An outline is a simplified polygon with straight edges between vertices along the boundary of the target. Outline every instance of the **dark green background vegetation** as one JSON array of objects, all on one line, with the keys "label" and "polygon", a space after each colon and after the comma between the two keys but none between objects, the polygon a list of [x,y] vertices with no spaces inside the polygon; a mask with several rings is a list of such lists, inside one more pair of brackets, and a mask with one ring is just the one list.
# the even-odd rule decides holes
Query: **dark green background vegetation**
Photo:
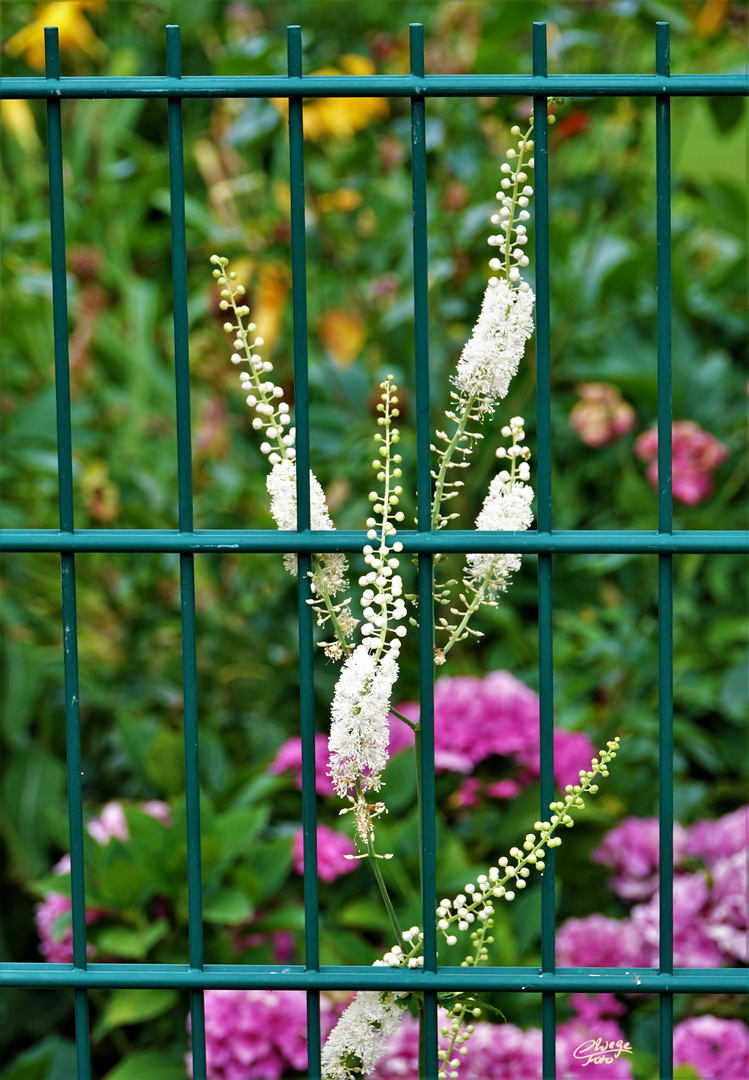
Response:
[{"label": "dark green background vegetation", "polygon": [[[122,100],[65,102],[63,109],[76,527],[177,527],[166,103]],[[567,529],[656,528],[656,499],[631,446],[656,417],[654,109],[649,99],[567,101],[551,136],[551,267],[554,526]],[[158,74],[164,72],[165,23],[181,23],[184,74],[284,74],[286,23],[302,24],[308,73],[354,53],[371,59],[378,73],[407,71],[409,21],[424,21],[428,72],[528,72],[533,19],[548,20],[551,72],[652,72],[655,20],[671,21],[673,71],[736,71],[746,57],[745,7],[688,2],[232,3],[215,0],[151,3],[135,0],[88,13],[101,45],[94,57],[74,48],[63,52],[63,74]],[[387,114],[356,133],[306,143],[312,461],[341,527],[363,527],[377,383],[390,371],[403,389],[403,454],[413,487],[411,199],[408,102],[392,100]],[[270,908],[273,927],[291,929],[303,957],[301,879],[289,876],[290,837],[302,814],[297,790],[264,774],[281,741],[298,731],[295,586],[275,556],[226,554],[196,557],[204,847],[208,962],[232,962],[227,926]],[[271,350],[277,378],[293,398],[289,278],[288,151],[284,120],[268,101],[185,102],[195,527],[270,527],[264,469],[220,325],[208,260],[214,250],[242,261],[251,299],[279,321]],[[746,528],[745,127],[743,101],[678,99],[673,102],[674,418],[694,420],[730,448],[711,496],[695,508],[675,505],[678,528]],[[620,909],[588,851],[623,814],[657,814],[657,625],[655,557],[561,556],[555,562],[555,693],[557,724],[601,741],[620,733],[625,744],[605,791],[559,859],[559,918]],[[85,800],[92,816],[108,799],[169,799],[177,819],[183,787],[179,593],[177,556],[90,554],[76,558]],[[5,555],[0,606],[3,645],[1,826],[4,960],[39,960],[32,905],[51,866],[67,848],[60,582],[56,555]],[[55,529],[58,513],[44,105],[33,101],[25,130],[2,135],[2,525]],[[685,555],[675,559],[674,659],[676,814],[684,824],[732,810],[745,799],[747,633],[745,576],[739,556]],[[453,99],[427,101],[431,356],[435,423],[446,403],[449,373],[476,317],[487,270],[485,236],[510,127],[528,112],[526,101]],[[169,926],[157,941],[141,921],[150,883],[132,875],[153,863],[156,834],[134,818],[131,868],[124,876],[91,844],[88,904],[101,891],[136,936],[120,957],[187,960],[184,852],[177,850],[161,893],[169,896]],[[183,1075],[185,1001],[170,992],[132,997],[92,993],[97,1077],[144,1047],[162,1052],[153,1078]],[[0,1060],[45,1043],[1,1074],[4,1080],[60,1080],[71,1052],[72,994],[18,992],[0,1000]],[[454,651],[448,673],[483,673],[503,667],[536,688],[538,652],[535,565],[529,557],[500,608],[484,618],[482,643]],[[509,806],[494,803],[459,822],[449,804],[458,778],[442,776],[438,785],[442,842],[439,879],[448,887],[523,833],[537,813],[537,787]],[[364,868],[322,893],[323,962],[370,963],[388,937]],[[638,413],[631,435],[598,450],[584,446],[567,424],[578,383],[613,382]],[[414,795],[401,758],[390,787],[399,804],[388,823],[397,906],[418,922]],[[499,963],[534,963],[540,950],[532,892],[497,935]],[[535,381],[533,343],[497,424],[522,413],[533,446]],[[491,437],[477,455],[458,509],[472,522],[495,465]],[[3,42],[35,18],[33,4],[2,4]],[[336,670],[319,658],[318,729],[325,731]],[[342,325],[362,342],[351,363],[325,329]],[[509,1020],[536,1022],[537,1001],[502,1001]],[[416,696],[415,652],[406,648],[399,697]],[[5,76],[34,74],[22,57],[4,56]],[[653,1039],[644,1026],[637,1043],[647,1076]],[[250,835],[262,865],[280,870],[264,878],[247,854]],[[263,948],[242,954],[246,962],[269,960]],[[320,818],[334,825],[337,809],[326,804]]]}]

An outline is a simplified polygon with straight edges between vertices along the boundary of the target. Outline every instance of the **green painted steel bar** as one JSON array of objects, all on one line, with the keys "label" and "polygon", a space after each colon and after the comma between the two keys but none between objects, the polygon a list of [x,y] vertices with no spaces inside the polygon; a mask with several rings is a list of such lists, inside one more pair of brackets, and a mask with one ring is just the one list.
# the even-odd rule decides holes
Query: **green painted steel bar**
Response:
[{"label": "green painted steel bar", "polygon": [[[47,104],[47,143],[49,179],[51,259],[53,298],[53,326],[57,436],[59,515],[61,531],[73,532],[74,516],[67,293],[61,106],[59,99],[49,98]],[[73,963],[78,970],[85,970],[87,964],[84,845],[82,802],[82,755],[80,721],[75,554],[64,552],[61,556],[61,594],[63,629],[63,650],[69,838],[70,842]],[[85,989],[77,989],[74,994],[77,1070],[78,1080],[91,1080],[88,996]],[[59,37],[57,28],[47,27],[44,33],[46,78],[54,83],[60,79]]]},{"label": "green painted steel bar", "polygon": [[[659,95],[655,100],[656,120],[656,224],[657,246],[657,345],[658,525],[660,533],[669,534],[673,526],[672,471],[671,212],[671,185],[670,164],[671,150],[670,99]],[[665,974],[673,973],[673,825],[674,811],[673,788],[673,555],[663,553],[658,558],[659,754],[659,970]],[[665,993],[659,996],[659,1080],[671,1080],[673,1073],[673,995]],[[660,22],[656,24],[655,54],[657,75],[667,78],[670,71],[670,40],[668,23]]]},{"label": "green painted steel bar", "polygon": [[309,97],[435,97],[532,96],[537,95],[596,98],[608,97],[717,96],[748,94],[746,73],[724,74],[687,74],[664,77],[655,74],[557,75],[544,79],[523,75],[434,75],[425,77],[384,75],[362,76],[307,76],[303,79],[278,76],[191,76],[180,79],[148,76],[128,77],[65,77],[54,90],[42,79],[34,77],[0,78],[0,98],[35,99],[49,97],[96,99],[140,98],[264,98],[304,96]]},{"label": "green painted steel bar", "polygon": [[[419,530],[430,530],[432,493],[429,364],[428,241],[425,101],[421,95],[411,98],[411,134],[414,298],[414,341],[417,459],[417,518]],[[433,565],[431,553],[421,552],[418,558],[420,716],[417,748],[421,781],[420,816],[422,926],[424,937],[424,971],[434,973],[437,968],[436,905],[436,806],[434,752],[434,652]],[[436,1080],[438,1069],[438,1018],[436,993],[425,991],[423,1017],[424,1068],[426,1080]],[[410,27],[410,73],[418,80],[423,80],[425,72],[423,24],[413,23]]]},{"label": "green painted steel bar", "polygon": [[[301,96],[289,101],[290,194],[295,408],[297,467],[297,528],[304,531],[310,528],[310,450],[308,370],[303,105]],[[319,906],[318,881],[313,652],[314,648],[310,607],[306,601],[311,598],[310,582],[311,558],[309,552],[298,555],[298,591],[300,727],[302,746],[302,798],[305,932],[305,964],[308,971],[319,971]],[[308,1074],[310,1080],[321,1078],[320,990],[309,990],[307,996]],[[288,76],[298,78],[302,77],[302,43],[300,26],[288,26],[287,31]]]},{"label": "green painted steel bar", "polygon": [[[0,552],[217,552],[285,553],[290,552],[360,552],[367,540],[365,531],[347,530],[302,533],[271,530],[198,530],[182,533],[174,530],[104,529],[83,529],[74,531],[7,529],[0,531]],[[406,551],[414,553],[520,552],[527,555],[536,553],[653,555],[673,553],[749,554],[749,532],[737,530],[716,531],[685,530],[661,535],[657,531],[559,530],[546,534],[531,530],[521,533],[461,530],[435,532],[398,531]]]},{"label": "green painted steel bar", "polygon": [[[551,534],[552,526],[551,459],[550,265],[549,238],[548,97],[541,92],[533,97],[534,133],[534,161],[536,337],[537,516],[539,533]],[[547,819],[549,804],[554,798],[554,757],[553,636],[552,629],[553,609],[552,554],[547,553],[538,555],[539,698],[540,752],[540,819]],[[542,969],[545,974],[555,971],[555,852],[550,848],[545,857],[546,866],[541,883],[541,929]],[[542,998],[542,1073],[544,1080],[554,1080],[556,1073],[556,999],[554,993],[544,993]],[[548,75],[546,23],[533,23],[533,75],[545,79]]]},{"label": "green painted steel bar", "polygon": [[[193,525],[190,401],[184,158],[181,99],[171,97],[168,102],[168,137],[170,172],[170,193],[177,444],[178,465],[178,510],[180,530],[192,531]],[[186,821],[188,895],[188,932],[190,967],[201,971],[204,963],[200,821],[200,784],[199,769],[194,554],[180,553],[180,587],[182,642]],[[194,1080],[204,1080],[207,1075],[204,1003],[202,990],[196,989],[191,992],[191,1025],[193,1072]],[[179,26],[170,25],[166,29],[166,59],[168,75],[175,80],[181,77],[181,56]]]},{"label": "green painted steel bar", "polygon": [[746,969],[681,969],[669,975],[650,969],[561,968],[554,973],[542,973],[538,967],[438,967],[437,972],[364,966],[323,966],[316,972],[299,965],[206,965],[200,970],[183,965],[161,964],[90,964],[85,971],[69,965],[46,963],[10,964],[0,964],[0,986],[31,988],[150,988],[170,987],[181,989],[204,988],[252,988],[256,989],[335,990],[345,989],[423,991],[499,991],[533,993],[611,992],[625,994],[638,993],[739,994],[749,992],[749,974]]}]

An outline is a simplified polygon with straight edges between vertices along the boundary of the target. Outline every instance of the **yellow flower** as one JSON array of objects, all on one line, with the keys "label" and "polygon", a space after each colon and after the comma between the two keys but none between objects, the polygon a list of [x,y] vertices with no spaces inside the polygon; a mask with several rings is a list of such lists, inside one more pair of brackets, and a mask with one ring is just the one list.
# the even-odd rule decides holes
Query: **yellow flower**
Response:
[{"label": "yellow flower", "polygon": [[44,46],[44,27],[49,26],[58,26],[60,48],[83,51],[93,58],[100,58],[103,50],[103,45],[82,13],[84,9],[96,11],[104,8],[107,0],[57,0],[37,8],[35,19],[9,39],[5,46],[6,53],[11,56],[23,55],[30,67],[43,72],[45,67]]},{"label": "yellow flower", "polygon": [[360,355],[366,340],[366,331],[362,317],[352,310],[335,307],[329,309],[321,316],[318,326],[319,336],[325,350],[336,367],[344,369],[350,366]]},{"label": "yellow flower", "polygon": [[317,206],[321,213],[328,213],[338,210],[344,212],[350,212],[358,208],[362,200],[361,193],[352,188],[342,187],[332,192],[320,194],[317,198]]},{"label": "yellow flower", "polygon": [[25,151],[30,152],[40,146],[40,143],[32,111],[27,101],[20,99],[5,99],[0,102],[0,115],[3,125],[15,138]]},{"label": "yellow flower", "polygon": [[[387,98],[320,98],[304,103],[304,138],[318,141],[328,138],[345,138],[366,127],[373,121],[387,118],[389,110]],[[313,75],[336,76],[343,74],[354,75],[370,75],[374,73],[374,65],[370,59],[356,54],[346,54],[339,59],[340,67],[329,66],[316,71]],[[270,101],[282,116],[288,117],[288,98],[277,98]]]}]

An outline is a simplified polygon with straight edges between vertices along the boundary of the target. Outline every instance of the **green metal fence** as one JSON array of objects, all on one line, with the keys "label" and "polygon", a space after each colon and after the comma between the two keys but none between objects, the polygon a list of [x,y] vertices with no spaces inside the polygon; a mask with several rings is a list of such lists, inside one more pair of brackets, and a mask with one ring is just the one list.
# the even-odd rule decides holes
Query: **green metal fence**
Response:
[{"label": "green metal fence", "polygon": [[[91,1078],[87,990],[94,988],[189,988],[195,1080],[206,1078],[203,991],[207,988],[269,988],[307,991],[310,1078],[320,1078],[319,991],[327,989],[407,989],[425,994],[427,1031],[426,1078],[437,1077],[437,992],[499,990],[543,995],[543,1080],[555,1078],[555,994],[584,991],[658,994],[660,1005],[660,1078],[673,1076],[671,1041],[674,993],[740,993],[748,989],[747,972],[739,969],[673,969],[672,562],[678,552],[734,553],[747,551],[749,534],[735,531],[674,531],[672,526],[671,427],[670,99],[674,96],[746,95],[745,75],[670,75],[669,24],[656,24],[654,75],[548,75],[545,23],[533,25],[533,75],[425,76],[423,27],[412,24],[410,76],[303,76],[301,28],[289,26],[287,77],[181,77],[179,27],[168,26],[165,77],[61,77],[57,28],[45,29],[46,77],[0,80],[0,98],[45,98],[47,109],[60,530],[1,530],[2,550],[61,553],[73,940],[73,964],[0,963],[0,987],[73,988],[79,1080]],[[365,532],[310,532],[303,98],[373,96],[410,98],[413,193],[413,237],[418,529],[398,533],[405,550],[418,555],[421,624],[419,632],[424,817],[422,830],[424,969],[321,966],[319,959],[313,694],[313,644],[307,572],[313,552],[362,550]],[[658,555],[659,655],[660,966],[655,970],[555,968],[553,851],[542,880],[542,963],[540,968],[459,968],[438,966],[436,956],[434,771],[431,561],[436,551],[538,553],[541,812],[553,798],[552,570],[555,553],[637,553]],[[428,289],[425,118],[429,97],[532,96],[535,120],[538,494],[537,531],[520,534],[431,531]],[[552,529],[547,98],[552,97],[642,96],[654,98],[656,120],[658,471],[658,531],[556,531]],[[164,98],[168,103],[177,427],[179,530],[74,530],[61,114],[63,99]],[[297,532],[193,529],[182,100],[214,97],[288,97],[291,185],[291,243],[299,516]],[[189,965],[87,964],[75,575],[76,555],[89,552],[174,552],[180,555],[189,911]],[[229,551],[299,554],[299,647],[303,793],[306,964],[302,966],[210,965],[203,961],[194,565],[195,553]]]}]

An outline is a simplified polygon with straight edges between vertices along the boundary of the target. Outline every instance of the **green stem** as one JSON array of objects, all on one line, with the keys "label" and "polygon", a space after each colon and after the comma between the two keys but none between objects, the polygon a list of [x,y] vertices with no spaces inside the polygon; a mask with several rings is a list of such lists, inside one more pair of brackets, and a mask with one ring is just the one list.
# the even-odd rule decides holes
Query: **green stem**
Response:
[{"label": "green stem", "polygon": [[344,634],[340,626],[335,608],[333,604],[321,569],[318,555],[313,555],[312,560],[312,574],[319,590],[318,594],[323,601],[335,631],[336,637],[340,644],[346,657],[350,656],[352,651],[350,645],[346,642]]},{"label": "green stem", "polygon": [[368,839],[367,844],[367,848],[373,870],[385,907],[386,908],[397,943],[403,948],[404,943],[401,930],[396,913],[391,900],[382,874],[380,870],[378,862],[372,841]]},{"label": "green stem", "polygon": [[457,424],[456,429],[445,450],[442,459],[436,483],[432,511],[431,527],[434,531],[439,528],[440,508],[443,497],[444,486],[448,470],[455,450],[462,438],[477,395],[473,395],[465,401],[465,410]]},{"label": "green stem", "polygon": [[418,722],[412,721],[395,709],[391,707],[390,711],[394,716],[403,722],[415,732],[419,730]]}]

